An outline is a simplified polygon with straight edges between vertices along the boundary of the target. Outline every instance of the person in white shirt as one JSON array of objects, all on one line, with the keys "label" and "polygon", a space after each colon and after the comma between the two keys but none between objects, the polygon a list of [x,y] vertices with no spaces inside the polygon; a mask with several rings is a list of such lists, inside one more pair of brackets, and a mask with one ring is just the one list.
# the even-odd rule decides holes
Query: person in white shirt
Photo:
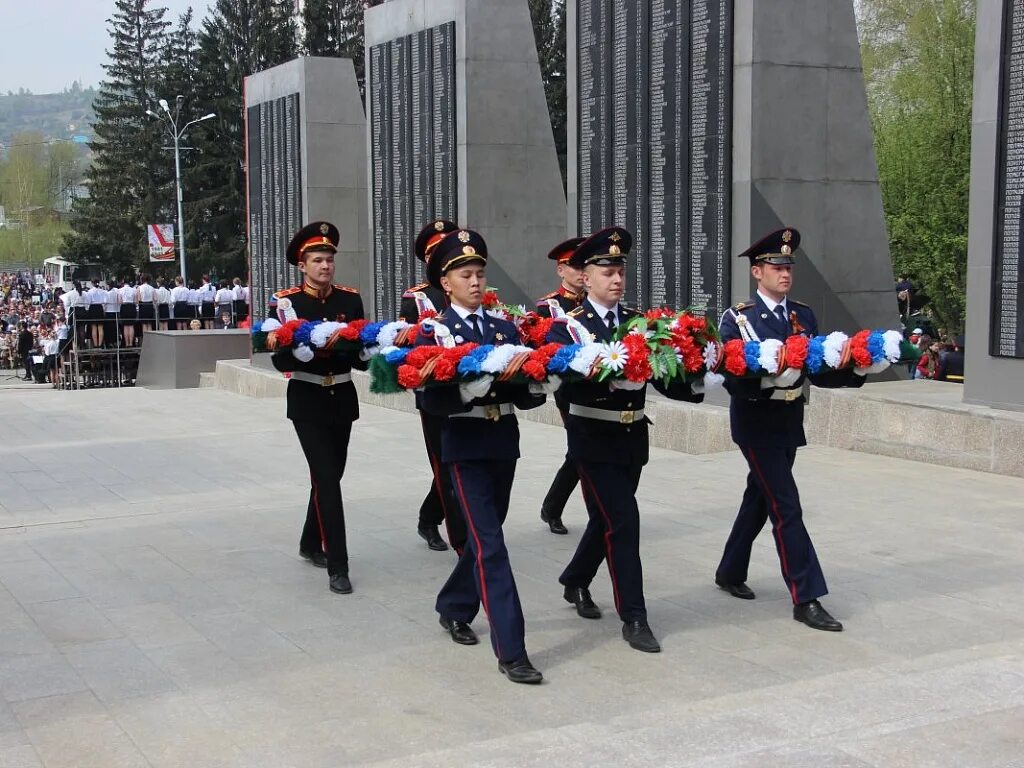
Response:
[{"label": "person in white shirt", "polygon": [[160,276],[157,280],[157,287],[155,291],[155,302],[157,310],[157,316],[161,330],[168,330],[168,323],[170,315],[170,290],[166,287],[164,278]]},{"label": "person in white shirt", "polygon": [[138,316],[137,304],[138,300],[137,290],[131,281],[125,280],[120,290],[121,301],[120,316],[122,323],[122,331],[124,344],[127,348],[135,345],[136,328],[135,321]]},{"label": "person in white shirt", "polygon": [[118,288],[112,282],[109,288],[105,293],[104,304],[103,302],[106,331],[105,332],[109,345],[116,346],[119,344],[118,333],[118,324],[120,305],[120,293]]},{"label": "person in white shirt", "polygon": [[140,283],[137,290],[138,294],[138,304],[139,308],[138,315],[140,321],[139,326],[139,332],[140,342],[144,337],[145,331],[155,329],[155,314],[154,301],[155,291],[149,280],[149,276],[144,274],[140,278]]},{"label": "person in white shirt", "polygon": [[[189,287],[188,300],[191,310],[191,318],[200,318],[202,305],[199,287],[196,281],[192,280]],[[194,330],[190,321],[188,328]],[[200,320],[200,326],[202,325]]]},{"label": "person in white shirt", "polygon": [[181,275],[175,278],[175,285],[171,290],[171,301],[173,305],[174,330],[187,330],[187,326],[188,320],[192,318],[191,309],[189,303],[189,292]]},{"label": "person in white shirt", "polygon": [[234,317],[236,322],[240,322],[248,316],[247,298],[246,294],[247,290],[242,286],[240,278],[236,277],[233,279],[232,294],[232,298],[234,310]]},{"label": "person in white shirt", "polygon": [[50,383],[55,387],[57,386],[57,362],[59,354],[60,345],[60,341],[56,333],[51,332],[47,337],[45,343],[43,344],[44,360],[43,366],[48,375]]},{"label": "person in white shirt", "polygon": [[106,298],[106,291],[100,287],[99,279],[93,279],[91,287],[86,291],[85,298],[88,307],[86,316],[93,349],[103,348],[104,342],[104,306]]},{"label": "person in white shirt", "polygon": [[216,315],[219,319],[226,311],[230,317],[233,316],[234,303],[234,294],[229,285],[228,281],[225,279],[220,281],[220,286],[215,295]]},{"label": "person in white shirt", "polygon": [[199,291],[201,302],[201,311],[200,315],[205,329],[212,329],[214,317],[215,288],[210,282],[209,275],[203,275],[201,285]]}]

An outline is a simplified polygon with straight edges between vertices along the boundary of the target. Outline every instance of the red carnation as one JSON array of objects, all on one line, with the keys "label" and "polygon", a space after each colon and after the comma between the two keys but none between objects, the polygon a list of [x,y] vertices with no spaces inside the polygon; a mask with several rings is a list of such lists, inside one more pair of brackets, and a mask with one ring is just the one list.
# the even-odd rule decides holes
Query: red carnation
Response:
[{"label": "red carnation", "polygon": [[546,365],[541,361],[537,359],[528,359],[522,366],[521,371],[528,377],[538,381],[544,380],[546,376]]},{"label": "red carnation", "polygon": [[429,360],[442,354],[444,350],[442,347],[432,346],[420,346],[413,349],[406,358],[406,364],[414,367],[418,369],[422,368]]},{"label": "red carnation", "polygon": [[646,356],[640,357],[631,356],[623,368],[623,372],[626,379],[633,382],[643,382],[648,380],[651,376],[653,372],[649,360]]},{"label": "red carnation", "polygon": [[787,367],[802,370],[805,364],[809,347],[809,339],[801,335],[792,335],[787,338],[785,344],[785,358]]},{"label": "red carnation", "polygon": [[543,318],[538,315],[531,313],[521,327],[521,335],[523,342],[530,346],[539,347],[545,344],[547,336],[554,322],[554,318]]},{"label": "red carnation", "polygon": [[438,312],[432,309],[428,309],[422,311],[419,316],[418,322],[423,322],[424,320],[432,318],[437,316]]},{"label": "red carnation", "polygon": [[407,364],[399,365],[397,372],[397,377],[399,385],[405,389],[413,389],[422,386],[422,377],[418,368]]},{"label": "red carnation", "polygon": [[497,291],[489,291],[485,291],[482,301],[482,306],[486,309],[490,309],[499,305],[500,301],[498,297]]},{"label": "red carnation", "polygon": [[338,338],[348,341],[356,341],[359,337],[360,330],[352,324],[350,324],[338,331]]},{"label": "red carnation", "polygon": [[664,307],[660,307],[651,309],[644,313],[645,319],[649,322],[654,322],[660,319],[673,317],[675,313],[670,308]]},{"label": "red carnation", "polygon": [[648,350],[646,337],[642,334],[634,333],[628,333],[623,337],[622,342],[626,348],[631,360],[636,355],[642,354]]},{"label": "red carnation", "polygon": [[457,364],[453,362],[448,358],[442,355],[437,360],[433,369],[433,377],[436,381],[443,382],[452,380],[455,376],[457,369]]},{"label": "red carnation", "polygon": [[872,365],[872,358],[867,346],[871,331],[863,330],[854,335],[850,341],[851,356],[856,366],[865,367]]},{"label": "red carnation", "polygon": [[442,358],[450,362],[456,366],[462,358],[479,346],[479,345],[473,342],[468,343],[460,344],[454,347],[444,349],[442,353]]},{"label": "red carnation", "polygon": [[281,328],[276,331],[276,336],[278,347],[291,347],[294,334],[305,321],[300,319],[294,320],[290,320],[283,324]]},{"label": "red carnation", "polygon": [[742,376],[747,373],[747,368],[745,356],[745,342],[741,339],[734,339],[724,343],[724,356],[725,360],[724,364],[727,372],[735,376]]}]

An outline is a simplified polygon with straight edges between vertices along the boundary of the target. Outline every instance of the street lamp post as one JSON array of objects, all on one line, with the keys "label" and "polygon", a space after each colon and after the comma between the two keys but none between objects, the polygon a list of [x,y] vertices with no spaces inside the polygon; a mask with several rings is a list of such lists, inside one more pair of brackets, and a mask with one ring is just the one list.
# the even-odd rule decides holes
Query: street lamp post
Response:
[{"label": "street lamp post", "polygon": [[182,97],[178,96],[176,102],[176,108],[173,115],[170,110],[168,102],[162,98],[158,102],[166,117],[160,115],[150,109],[146,109],[146,114],[163,122],[167,122],[174,142],[175,165],[179,247],[181,278],[187,282],[185,235],[183,213],[183,199],[181,181],[180,156],[180,140],[192,125],[217,117],[215,113],[210,113],[187,123],[179,129],[178,124],[179,113]]}]

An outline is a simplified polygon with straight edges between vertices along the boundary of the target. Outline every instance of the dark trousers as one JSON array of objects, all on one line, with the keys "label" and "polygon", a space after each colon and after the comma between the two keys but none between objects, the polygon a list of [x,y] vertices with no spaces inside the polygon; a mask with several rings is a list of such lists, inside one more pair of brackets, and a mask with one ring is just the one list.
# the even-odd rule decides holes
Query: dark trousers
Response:
[{"label": "dark trousers", "polygon": [[800,603],[819,598],[829,592],[813,545],[803,522],[799,494],[792,472],[797,448],[754,448],[740,446],[749,466],[746,488],[740,508],[717,571],[718,578],[731,583],[746,582],[753,542],[770,517],[783,577],[794,603]]},{"label": "dark trousers", "polygon": [[589,587],[603,561],[607,562],[613,589],[615,608],[623,621],[646,620],[642,568],[639,551],[639,512],[636,495],[642,470],[642,465],[581,462],[576,464],[589,519],[574,556],[559,578],[561,584],[571,587]]},{"label": "dark trousers", "polygon": [[[566,457],[556,474],[542,503],[541,511],[547,518],[561,518],[567,503],[579,480],[576,465],[572,460]],[[564,425],[566,417],[565,411],[559,411]]]},{"label": "dark trousers", "polygon": [[441,431],[446,417],[435,417],[420,411],[423,438],[433,477],[432,484],[420,507],[418,524],[420,528],[431,526],[435,527],[445,522],[449,543],[461,556],[466,544],[466,526],[454,492],[450,468],[440,460],[441,442]]},{"label": "dark trousers", "polygon": [[25,370],[25,378],[31,379],[33,374],[33,367],[32,352],[27,352],[23,354],[23,363]]},{"label": "dark trousers", "polygon": [[352,423],[326,424],[317,422],[293,421],[293,425],[310,469],[311,488],[305,523],[300,541],[300,548],[305,552],[323,551],[327,556],[330,575],[348,574],[348,558],[341,481],[345,469]]},{"label": "dark trousers", "polygon": [[469,623],[475,618],[482,603],[490,624],[490,636],[495,655],[501,661],[513,661],[525,654],[525,625],[522,610],[502,532],[502,525],[507,515],[516,464],[514,460],[504,461],[468,461],[449,464],[453,485],[468,528],[467,545],[450,576],[437,597],[436,610],[443,617]]}]

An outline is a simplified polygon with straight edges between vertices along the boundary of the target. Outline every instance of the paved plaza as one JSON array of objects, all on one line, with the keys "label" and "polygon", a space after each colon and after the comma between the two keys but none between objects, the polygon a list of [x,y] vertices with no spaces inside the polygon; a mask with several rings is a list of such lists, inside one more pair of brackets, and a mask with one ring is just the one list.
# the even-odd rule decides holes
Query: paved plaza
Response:
[{"label": "paved plaza", "polygon": [[832,591],[824,604],[848,629],[840,635],[815,632],[794,621],[769,534],[758,539],[749,583],[759,599],[740,602],[714,587],[712,576],[741,494],[746,468],[738,451],[697,457],[655,449],[641,485],[642,545],[651,623],[665,650],[659,656],[634,652],[622,641],[605,570],[592,590],[606,616],[585,622],[562,599],[557,576],[574,547],[586,516],[577,492],[565,514],[570,536],[551,536],[537,518],[540,500],[565,448],[561,429],[523,422],[521,460],[506,535],[527,621],[527,646],[546,683],[541,687],[512,686],[499,673],[488,643],[457,647],[437,625],[433,597],[453,564],[453,554],[430,552],[415,533],[417,507],[429,480],[416,417],[366,406],[354,432],[345,487],[354,595],[331,595],[326,574],[298,558],[297,544],[308,493],[306,468],[280,399],[256,400],[212,390],[63,392],[31,386],[0,389],[0,768],[387,766],[809,768],[1024,767],[1024,480],[824,448],[804,449],[796,465],[806,516]]}]

